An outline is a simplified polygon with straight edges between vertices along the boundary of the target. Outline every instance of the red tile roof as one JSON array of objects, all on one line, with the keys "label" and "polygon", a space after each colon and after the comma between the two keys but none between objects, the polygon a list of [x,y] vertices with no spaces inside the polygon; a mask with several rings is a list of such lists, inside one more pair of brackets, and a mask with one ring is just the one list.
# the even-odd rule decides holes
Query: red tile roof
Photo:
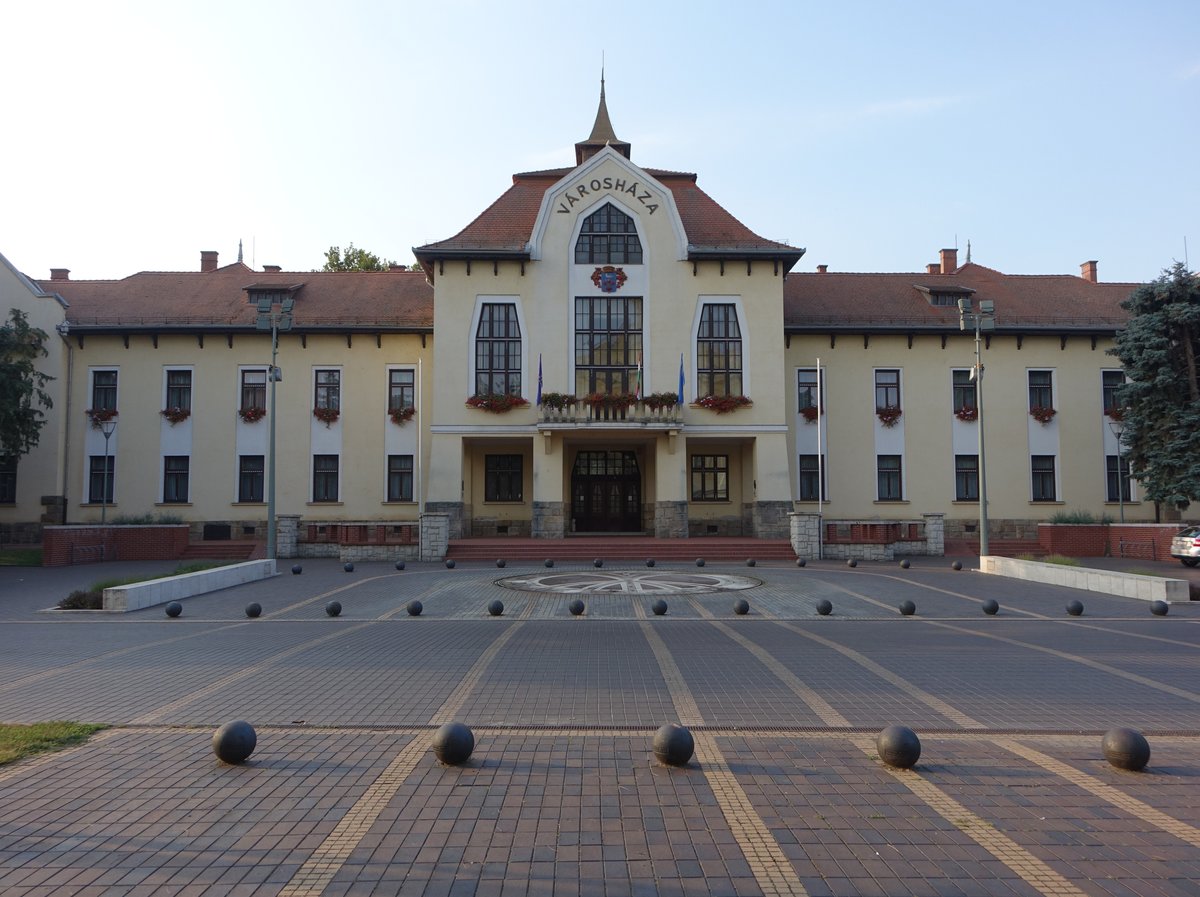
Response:
[{"label": "red tile roof", "polygon": [[210,272],[141,272],[117,281],[40,281],[40,286],[49,293],[59,293],[68,303],[66,318],[73,327],[170,328],[254,328],[257,315],[244,288],[251,285],[288,287],[303,284],[295,295],[294,320],[295,328],[430,330],[433,322],[433,291],[422,272],[258,272],[238,262]]},{"label": "red tile roof", "polygon": [[971,262],[949,275],[918,273],[791,273],[784,283],[785,326],[790,330],[883,329],[958,329],[958,308],[933,306],[918,286],[937,292],[941,288],[970,289],[975,300],[994,300],[997,329],[1079,329],[1104,331],[1122,328],[1129,317],[1120,305],[1140,284],[1122,283],[1093,283],[1073,275],[1009,275]]}]

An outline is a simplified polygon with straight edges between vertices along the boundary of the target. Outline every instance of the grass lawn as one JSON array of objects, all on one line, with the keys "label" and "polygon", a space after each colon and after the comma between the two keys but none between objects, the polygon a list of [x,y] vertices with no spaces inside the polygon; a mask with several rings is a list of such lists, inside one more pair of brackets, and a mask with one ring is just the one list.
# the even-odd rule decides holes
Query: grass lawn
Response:
[{"label": "grass lawn", "polygon": [[10,548],[0,551],[0,566],[42,566],[42,548],[36,548]]},{"label": "grass lawn", "polygon": [[29,725],[0,724],[0,765],[11,763],[36,753],[57,750],[83,742],[93,734],[107,727],[97,724],[85,724],[66,721],[56,721]]}]

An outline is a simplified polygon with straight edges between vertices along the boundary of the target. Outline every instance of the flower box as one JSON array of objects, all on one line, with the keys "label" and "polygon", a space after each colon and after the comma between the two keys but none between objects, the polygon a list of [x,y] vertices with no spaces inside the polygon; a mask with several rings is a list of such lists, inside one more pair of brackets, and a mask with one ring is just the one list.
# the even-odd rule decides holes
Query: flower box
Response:
[{"label": "flower box", "polygon": [[416,410],[414,406],[409,406],[405,407],[392,409],[389,413],[389,416],[392,422],[399,426],[410,420],[414,417]]},{"label": "flower box", "polygon": [[1057,412],[1054,408],[1041,406],[1032,406],[1029,411],[1030,416],[1043,425],[1048,424],[1055,416]]},{"label": "flower box", "polygon": [[818,418],[819,414],[818,408],[814,406],[807,406],[800,409],[800,413],[808,424],[815,423]]},{"label": "flower box", "polygon": [[885,428],[893,428],[902,415],[902,409],[897,406],[886,406],[881,408],[877,408],[877,416]]},{"label": "flower box", "polygon": [[714,411],[719,414],[729,413],[743,407],[751,406],[753,402],[749,397],[740,395],[732,396],[723,396],[708,395],[698,398],[693,402],[693,406],[703,408]]},{"label": "flower box", "polygon": [[522,397],[503,394],[493,394],[489,395],[477,394],[468,398],[465,403],[467,407],[488,411],[494,413],[506,413],[514,408],[527,407],[530,403]]},{"label": "flower box", "polygon": [[677,393],[667,392],[653,393],[644,397],[643,401],[647,408],[656,412],[664,409],[673,408],[677,406],[679,402],[679,397]]},{"label": "flower box", "polygon": [[340,410],[336,408],[324,407],[315,407],[313,410],[313,416],[325,424],[327,428],[340,417]]},{"label": "flower box", "polygon": [[541,401],[541,406],[561,412],[572,406],[576,403],[576,396],[560,392],[547,392],[542,394]]},{"label": "flower box", "polygon": [[243,407],[237,411],[242,420],[247,423],[254,423],[264,418],[266,414],[266,409],[262,407]]},{"label": "flower box", "polygon": [[978,409],[973,406],[965,406],[954,412],[956,417],[963,422],[975,422],[978,418]]},{"label": "flower box", "polygon": [[118,417],[117,409],[103,408],[101,409],[89,409],[85,412],[89,417],[92,429],[101,429],[101,423],[112,420]]},{"label": "flower box", "polygon": [[637,396],[630,394],[609,394],[593,393],[584,397],[582,401],[593,409],[626,409],[636,404]]},{"label": "flower box", "polygon": [[190,417],[190,409],[177,406],[165,409],[159,412],[172,426]]}]

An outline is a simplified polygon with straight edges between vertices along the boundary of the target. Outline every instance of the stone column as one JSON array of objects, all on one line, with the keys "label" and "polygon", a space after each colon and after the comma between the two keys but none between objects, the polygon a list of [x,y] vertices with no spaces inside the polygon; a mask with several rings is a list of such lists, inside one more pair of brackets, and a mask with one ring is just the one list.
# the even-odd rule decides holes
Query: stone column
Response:
[{"label": "stone column", "polygon": [[791,545],[798,558],[813,559],[820,559],[820,528],[822,524],[822,515],[811,512],[794,512],[788,513]]},{"label": "stone column", "polygon": [[926,549],[929,556],[945,556],[945,515],[941,513],[927,513],[922,515],[925,523]]},{"label": "stone column", "polygon": [[535,538],[560,539],[564,537],[566,530],[565,510],[563,490],[564,474],[563,468],[565,455],[561,436],[557,436],[551,431],[544,431],[534,438],[532,464],[533,490],[531,536]]},{"label": "stone column", "polygon": [[421,561],[438,561],[444,558],[448,549],[450,522],[449,514],[427,512],[420,515],[420,527],[419,540]]}]

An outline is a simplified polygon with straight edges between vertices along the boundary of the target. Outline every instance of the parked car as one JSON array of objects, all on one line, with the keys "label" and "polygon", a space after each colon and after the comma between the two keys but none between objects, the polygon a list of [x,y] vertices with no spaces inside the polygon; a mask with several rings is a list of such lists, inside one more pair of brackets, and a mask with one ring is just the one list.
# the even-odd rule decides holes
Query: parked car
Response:
[{"label": "parked car", "polygon": [[1178,558],[1182,564],[1188,567],[1196,567],[1200,562],[1200,526],[1192,526],[1181,531],[1172,539],[1170,552],[1172,557]]}]

